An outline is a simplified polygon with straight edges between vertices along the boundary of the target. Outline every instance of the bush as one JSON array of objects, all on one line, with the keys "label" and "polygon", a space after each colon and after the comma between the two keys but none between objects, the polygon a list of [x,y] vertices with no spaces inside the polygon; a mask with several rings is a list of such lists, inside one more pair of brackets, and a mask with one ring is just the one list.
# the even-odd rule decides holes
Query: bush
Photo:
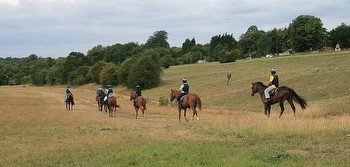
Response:
[{"label": "bush", "polygon": [[167,106],[169,103],[169,99],[164,97],[160,97],[159,100],[159,105],[162,106]]}]

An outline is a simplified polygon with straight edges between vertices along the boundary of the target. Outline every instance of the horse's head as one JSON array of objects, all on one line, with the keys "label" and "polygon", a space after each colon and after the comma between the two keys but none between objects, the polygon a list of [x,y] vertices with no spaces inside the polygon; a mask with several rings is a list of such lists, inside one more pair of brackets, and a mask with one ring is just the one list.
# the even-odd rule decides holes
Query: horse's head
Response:
[{"label": "horse's head", "polygon": [[252,96],[256,95],[254,94],[258,92],[257,89],[256,83],[252,83],[252,89],[251,96]]},{"label": "horse's head", "polygon": [[252,91],[251,96],[254,96],[255,92],[256,93],[264,90],[268,87],[266,86],[261,82],[254,82],[256,83],[252,83]]},{"label": "horse's head", "polygon": [[134,99],[136,95],[134,92],[131,92],[130,97],[129,101],[130,99],[130,101]]},{"label": "horse's head", "polygon": [[178,98],[179,93],[179,92],[180,91],[171,89],[170,100],[171,101],[173,101],[177,96]]}]

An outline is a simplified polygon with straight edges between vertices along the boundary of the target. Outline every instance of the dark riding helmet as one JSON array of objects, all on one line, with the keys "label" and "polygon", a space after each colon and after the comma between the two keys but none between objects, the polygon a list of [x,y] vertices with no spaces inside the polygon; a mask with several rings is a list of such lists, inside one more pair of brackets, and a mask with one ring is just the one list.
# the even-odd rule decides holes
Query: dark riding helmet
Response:
[{"label": "dark riding helmet", "polygon": [[182,82],[185,83],[187,82],[187,78],[185,76],[183,79],[182,77]]},{"label": "dark riding helmet", "polygon": [[67,85],[67,88],[70,88],[70,85]]},{"label": "dark riding helmet", "polygon": [[276,74],[276,69],[274,68],[272,68],[271,71],[272,74]]}]

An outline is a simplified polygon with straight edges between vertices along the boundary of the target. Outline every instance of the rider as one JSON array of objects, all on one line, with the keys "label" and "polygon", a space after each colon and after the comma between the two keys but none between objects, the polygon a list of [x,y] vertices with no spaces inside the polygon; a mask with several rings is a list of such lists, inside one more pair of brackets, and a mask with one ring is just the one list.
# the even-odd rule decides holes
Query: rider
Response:
[{"label": "rider", "polygon": [[140,96],[142,96],[140,86],[138,85],[137,84],[135,92],[135,96],[133,100],[133,104],[137,103],[136,102],[136,99]]},{"label": "rider", "polygon": [[107,85],[106,88],[107,95],[105,97],[104,101],[107,102],[108,98],[112,96],[113,96],[113,91],[111,85]]},{"label": "rider", "polygon": [[266,100],[266,102],[269,102],[270,101],[270,97],[269,92],[275,88],[278,88],[279,86],[279,78],[277,74],[276,75],[276,70],[277,69],[273,68],[271,70],[271,75],[269,79],[269,83],[267,88],[264,91],[265,96]]},{"label": "rider", "polygon": [[96,95],[96,97],[104,95],[105,97],[105,91],[104,93],[103,89],[101,84],[97,90]]},{"label": "rider", "polygon": [[179,97],[177,99],[180,104],[181,99],[183,96],[188,94],[189,92],[189,85],[187,83],[187,79],[185,76],[182,80],[182,84],[179,89],[180,93]]},{"label": "rider", "polygon": [[64,100],[65,98],[64,102],[66,102],[68,95],[69,94],[73,95],[72,94],[71,89],[70,90],[70,85],[67,85],[67,87],[65,91],[66,95],[65,93],[65,97]]}]

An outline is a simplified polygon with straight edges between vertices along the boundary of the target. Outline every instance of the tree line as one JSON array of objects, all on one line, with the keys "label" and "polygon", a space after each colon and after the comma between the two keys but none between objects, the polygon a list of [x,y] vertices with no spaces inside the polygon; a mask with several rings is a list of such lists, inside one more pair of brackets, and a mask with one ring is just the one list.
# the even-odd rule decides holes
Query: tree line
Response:
[{"label": "tree line", "polygon": [[86,55],[79,52],[71,52],[67,57],[53,58],[43,58],[33,54],[23,58],[0,58],[0,85],[15,85],[22,84],[45,85],[60,85],[64,84],[79,85],[90,83],[95,83],[104,85],[109,84],[114,86],[121,85],[132,88],[139,84],[142,88],[151,88],[159,86],[163,69],[175,65],[196,63],[198,60],[215,61],[222,63],[234,62],[238,59],[253,58],[261,57],[267,54],[273,54],[277,55],[283,52],[306,52],[312,50],[326,50],[333,49],[336,44],[340,44],[341,48],[346,48],[350,47],[350,26],[343,23],[337,27],[328,32],[323,26],[321,19],[314,16],[306,15],[300,15],[291,22],[288,27],[282,28],[275,28],[266,32],[258,29],[255,25],[250,26],[245,33],[240,35],[238,41],[230,34],[226,33],[213,36],[209,43],[203,44],[196,43],[195,38],[187,39],[183,42],[182,47],[170,47],[168,41],[168,33],[164,30],[156,31],[147,40],[145,44],[140,44],[133,42],[122,44],[118,43],[110,46],[97,45],[89,50]]}]

